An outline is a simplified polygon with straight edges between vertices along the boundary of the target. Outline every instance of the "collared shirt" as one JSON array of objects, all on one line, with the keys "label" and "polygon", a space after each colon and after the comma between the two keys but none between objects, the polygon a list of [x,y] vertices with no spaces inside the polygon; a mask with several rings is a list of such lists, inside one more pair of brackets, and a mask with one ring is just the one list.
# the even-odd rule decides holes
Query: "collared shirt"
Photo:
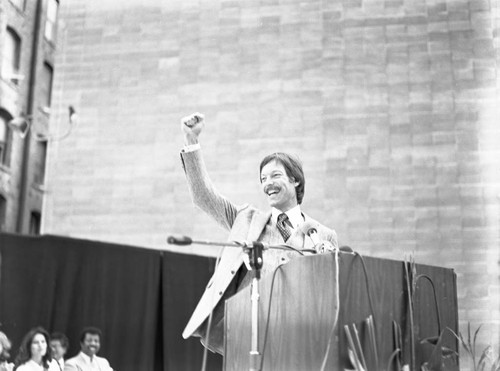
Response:
[{"label": "collared shirt", "polygon": [[95,357],[91,358],[86,354],[82,352],[80,352],[80,354],[85,361],[89,366],[90,367],[89,370],[101,370],[100,366],[97,360]]},{"label": "collared shirt", "polygon": [[200,143],[194,143],[196,144],[186,145],[184,146],[182,150],[182,152],[193,152],[197,150],[201,149]]},{"label": "collared shirt", "polygon": [[30,359],[30,360],[23,364],[18,367],[17,370],[24,371],[42,371],[44,370],[43,366]]},{"label": "collared shirt", "polygon": [[[33,360],[29,360],[29,361],[21,365],[17,368],[17,370],[22,371],[44,371],[47,369],[44,369],[42,365],[40,365]],[[48,371],[59,371],[57,366],[55,363],[51,362],[49,364]]]},{"label": "collared shirt", "polygon": [[[288,217],[291,224],[291,228],[293,229],[297,229],[304,221],[304,217],[301,211],[300,205],[297,205],[285,213]],[[283,212],[273,207],[271,212],[272,214],[272,218],[274,225],[275,223],[276,225],[278,216]]]},{"label": "collared shirt", "polygon": [[[58,369],[62,371],[64,370],[64,359],[62,358],[58,360],[57,361],[54,357],[52,360],[52,364],[54,365],[54,369]],[[52,368],[52,365],[51,366]]]}]

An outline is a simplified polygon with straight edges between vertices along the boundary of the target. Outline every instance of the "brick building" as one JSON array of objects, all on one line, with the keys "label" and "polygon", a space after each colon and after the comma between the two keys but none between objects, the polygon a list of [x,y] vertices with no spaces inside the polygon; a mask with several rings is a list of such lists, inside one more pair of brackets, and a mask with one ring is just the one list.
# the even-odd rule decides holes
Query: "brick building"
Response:
[{"label": "brick building", "polygon": [[[500,327],[499,235],[500,173],[500,143],[498,75],[499,39],[499,2],[480,0],[253,1],[156,1],[66,0],[60,8],[66,26],[64,44],[60,48],[54,92],[63,106],[74,103],[81,115],[80,125],[69,138],[50,144],[42,232],[166,249],[165,238],[171,233],[187,234],[200,239],[222,240],[228,235],[191,205],[177,153],[182,145],[179,118],[197,110],[206,114],[207,122],[202,144],[210,173],[220,191],[236,203],[248,202],[266,208],[258,183],[258,163],[266,153],[281,150],[295,153],[304,161],[307,183],[303,209],[337,231],[341,242],[366,255],[402,260],[413,256],[416,262],[454,268],[458,277],[459,314],[463,331],[468,321],[474,327],[484,324],[477,341],[481,344],[492,344],[498,350]],[[188,253],[215,254],[216,250],[192,246],[181,250]],[[50,119],[61,120],[62,110]]]},{"label": "brick building", "polygon": [[31,1],[23,0],[9,0],[0,2],[0,64],[1,68],[0,89],[0,231],[38,234],[40,230],[45,178],[45,164],[47,148],[47,131],[49,120],[48,114],[51,107],[51,93],[56,49],[58,0]]}]

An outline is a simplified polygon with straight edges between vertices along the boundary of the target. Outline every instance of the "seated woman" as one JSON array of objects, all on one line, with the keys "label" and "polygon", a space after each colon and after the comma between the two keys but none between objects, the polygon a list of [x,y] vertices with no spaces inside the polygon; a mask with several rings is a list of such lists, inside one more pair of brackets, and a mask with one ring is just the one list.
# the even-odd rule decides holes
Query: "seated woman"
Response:
[{"label": "seated woman", "polygon": [[11,343],[6,334],[0,331],[0,371],[12,371],[15,364],[7,362],[9,358],[9,351],[11,347]]},{"label": "seated woman", "polygon": [[54,363],[51,362],[50,338],[48,332],[41,327],[37,327],[30,330],[25,336],[22,342],[15,362],[16,364],[16,371],[58,371],[58,369],[54,368]]}]

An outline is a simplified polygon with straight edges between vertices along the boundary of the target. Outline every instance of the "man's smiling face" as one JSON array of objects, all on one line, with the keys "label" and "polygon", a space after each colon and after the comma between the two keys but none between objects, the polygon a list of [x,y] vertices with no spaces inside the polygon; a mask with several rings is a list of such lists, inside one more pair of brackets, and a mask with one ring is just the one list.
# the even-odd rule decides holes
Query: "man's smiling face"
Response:
[{"label": "man's smiling face", "polygon": [[81,343],[81,349],[83,353],[92,358],[93,356],[97,354],[100,348],[100,335],[87,333],[86,332],[84,340]]},{"label": "man's smiling face", "polygon": [[284,212],[289,210],[297,205],[297,200],[295,187],[299,184],[295,180],[288,177],[285,169],[282,164],[276,161],[271,161],[262,168],[261,175],[261,182],[262,188],[267,197],[270,206]]}]

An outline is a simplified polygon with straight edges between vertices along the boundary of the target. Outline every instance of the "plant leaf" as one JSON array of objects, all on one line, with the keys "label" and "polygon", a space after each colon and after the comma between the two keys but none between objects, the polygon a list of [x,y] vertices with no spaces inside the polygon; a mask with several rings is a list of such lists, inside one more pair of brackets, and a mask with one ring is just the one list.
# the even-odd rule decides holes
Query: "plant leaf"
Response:
[{"label": "plant leaf", "polygon": [[387,367],[387,371],[390,371],[391,369],[391,365],[393,362],[393,361],[397,354],[401,352],[402,351],[398,348],[390,355]]},{"label": "plant leaf", "polygon": [[443,371],[443,367],[442,346],[441,347],[443,331],[438,339],[437,343],[436,343],[430,358],[428,362],[426,363],[429,370],[434,371]]},{"label": "plant leaf", "polygon": [[482,326],[482,323],[476,330],[474,334],[474,337],[472,345],[474,348],[475,350],[476,343],[476,339],[479,332]]},{"label": "plant leaf", "polygon": [[490,358],[489,356],[491,353],[492,348],[491,346],[487,346],[483,351],[480,358],[478,362],[478,366],[482,366],[482,368],[484,368],[484,364],[486,361],[486,359]]},{"label": "plant leaf", "polygon": [[348,349],[348,355],[352,365],[355,367],[353,371],[365,371],[361,364],[361,363],[357,355],[350,349]]},{"label": "plant leaf", "polygon": [[440,339],[440,336],[431,336],[433,337],[428,337],[421,340],[420,343],[422,344],[426,343],[431,344],[435,346],[436,346]]},{"label": "plant leaf", "polygon": [[500,354],[499,357],[492,363],[491,370],[489,371],[500,371]]},{"label": "plant leaf", "polygon": [[468,330],[467,328],[468,334],[468,341],[467,339],[468,346],[471,351],[473,351],[471,341],[471,335],[470,322],[468,322]]},{"label": "plant leaf", "polygon": [[442,347],[442,351],[443,357],[459,356],[458,355],[460,354],[454,350],[449,348],[445,346]]}]

